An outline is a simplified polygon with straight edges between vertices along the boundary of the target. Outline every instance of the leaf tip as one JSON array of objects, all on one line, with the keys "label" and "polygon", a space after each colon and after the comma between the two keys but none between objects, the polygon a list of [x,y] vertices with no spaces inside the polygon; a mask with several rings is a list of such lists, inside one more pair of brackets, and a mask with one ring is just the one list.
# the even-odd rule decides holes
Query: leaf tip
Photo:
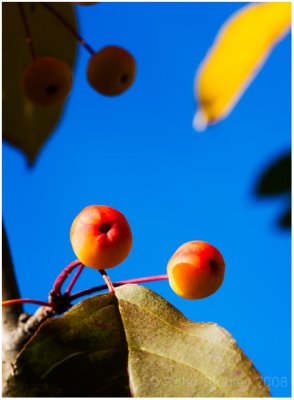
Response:
[{"label": "leaf tip", "polygon": [[194,130],[195,130],[200,133],[205,131],[207,128],[208,124],[208,120],[207,118],[201,109],[197,110],[194,116],[192,125],[193,125]]}]

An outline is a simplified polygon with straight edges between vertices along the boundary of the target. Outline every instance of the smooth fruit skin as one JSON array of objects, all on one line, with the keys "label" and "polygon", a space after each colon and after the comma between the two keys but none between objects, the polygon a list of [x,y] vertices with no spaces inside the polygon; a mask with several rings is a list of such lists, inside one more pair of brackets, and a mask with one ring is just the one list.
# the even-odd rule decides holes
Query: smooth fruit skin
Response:
[{"label": "smooth fruit skin", "polygon": [[206,125],[215,123],[224,118],[232,109],[249,84],[250,84],[276,44],[284,37],[291,27],[291,2],[266,2],[246,5],[228,19],[221,29],[197,72],[195,82],[195,93],[199,106],[194,121],[195,128],[199,130],[205,129]]},{"label": "smooth fruit skin", "polygon": [[107,46],[92,56],[89,60],[87,74],[88,80],[92,87],[100,93],[107,96],[114,96],[119,95],[126,91],[132,84],[134,80],[136,71],[136,64],[134,59],[131,54],[121,47],[115,46]]},{"label": "smooth fruit skin", "polygon": [[171,258],[168,264],[167,269],[170,284],[172,288],[178,295],[187,299],[199,299],[207,297],[214,293],[221,285],[224,279],[225,263],[221,254],[215,247],[204,241],[192,241],[184,244],[180,247],[178,249]]},{"label": "smooth fruit skin", "polygon": [[83,264],[96,269],[105,269],[114,267],[123,261],[128,255],[132,246],[132,234],[128,222],[122,213],[111,207],[99,205],[91,205],[82,210],[74,220],[70,232],[70,238],[73,249],[77,257]]},{"label": "smooth fruit skin", "polygon": [[25,94],[34,104],[45,107],[59,105],[64,102],[72,87],[72,72],[69,66],[64,61],[51,57],[40,57],[35,60],[29,65],[24,73],[22,83]]}]

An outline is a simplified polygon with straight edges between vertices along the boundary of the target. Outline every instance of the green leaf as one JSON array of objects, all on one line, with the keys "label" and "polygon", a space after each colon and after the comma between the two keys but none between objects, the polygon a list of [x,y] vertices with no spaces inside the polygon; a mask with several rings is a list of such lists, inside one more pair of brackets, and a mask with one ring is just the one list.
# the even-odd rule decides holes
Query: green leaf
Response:
[{"label": "green leaf", "polygon": [[[33,162],[38,152],[57,124],[63,112],[63,106],[57,106],[46,108],[39,107],[30,102],[24,95],[21,84],[23,74],[32,59],[26,40],[23,23],[17,3],[4,2],[2,7],[3,35],[3,137],[7,142],[23,151],[29,162]],[[76,40],[55,17],[38,3],[23,3],[23,5],[36,51],[39,56],[50,56],[58,58],[73,66],[76,49]],[[77,27],[72,3],[50,3],[75,27]]]},{"label": "green leaf", "polygon": [[229,333],[215,323],[195,323],[188,320],[177,310],[166,301],[150,290],[141,287],[128,285],[117,291],[121,314],[127,338],[129,355],[128,362],[130,381],[135,396],[140,397],[260,397],[269,396],[269,392],[261,377],[252,364],[237,345]]},{"label": "green leaf", "polygon": [[188,320],[164,299],[148,289],[137,285],[126,285],[116,289],[116,295],[106,294],[87,299],[75,306],[63,316],[45,322],[17,357],[14,367],[15,374],[10,377],[5,395],[15,397],[75,396],[82,397],[116,396],[155,397],[265,397],[270,395],[267,387],[253,365],[236,344],[227,331],[212,323],[195,323]]},{"label": "green leaf", "polygon": [[117,299],[109,294],[104,294],[81,302],[65,315],[48,321],[43,324],[37,333],[25,347],[18,357],[15,368],[16,376],[10,379],[6,395],[10,397],[41,397],[45,396],[56,397],[80,397],[129,396],[128,379],[126,367],[127,363],[127,346],[118,308]]}]

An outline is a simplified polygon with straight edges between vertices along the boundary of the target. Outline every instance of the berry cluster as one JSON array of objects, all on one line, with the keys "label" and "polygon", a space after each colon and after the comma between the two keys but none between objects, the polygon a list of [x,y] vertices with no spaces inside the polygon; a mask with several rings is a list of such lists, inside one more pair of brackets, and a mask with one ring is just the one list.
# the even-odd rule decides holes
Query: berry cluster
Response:
[{"label": "berry cluster", "polygon": [[[73,249],[78,259],[69,264],[59,275],[55,281],[52,289],[49,294],[49,303],[32,299],[15,299],[2,302],[4,306],[22,303],[30,303],[50,307],[54,314],[59,314],[71,307],[71,302],[76,299],[108,288],[110,292],[115,292],[115,287],[127,284],[135,284],[168,279],[171,287],[177,295],[187,299],[199,299],[207,297],[216,292],[223,282],[225,269],[225,263],[221,254],[215,247],[204,241],[192,241],[181,245],[170,259],[167,266],[167,274],[126,280],[112,283],[105,270],[116,266],[126,259],[132,247],[132,233],[128,222],[122,213],[112,207],[100,205],[91,205],[82,210],[73,221],[70,232],[70,238]],[[97,270],[103,277],[106,284],[71,294],[72,288],[86,265]],[[76,267],[79,267],[64,293],[61,293],[61,287],[69,275]]]},{"label": "berry cluster", "polygon": [[[123,261],[129,254],[132,244],[132,234],[128,223],[125,217],[118,211],[110,207],[94,205],[85,208],[75,219],[72,225],[70,233],[71,244],[76,255],[81,262],[90,267],[100,270],[114,267]],[[221,285],[224,279],[225,263],[221,254],[214,246],[202,241],[192,241],[182,245],[174,254],[171,258],[167,266],[168,278],[171,288],[180,296],[189,299],[199,299],[207,297],[214,293]]]},{"label": "berry cluster", "polygon": [[[136,64],[132,55],[126,50],[117,46],[107,46],[96,52],[89,45],[62,16],[57,10],[48,3],[39,3],[50,12],[54,14],[60,21],[91,54],[88,64],[87,73],[88,82],[98,93],[108,96],[116,96],[121,94],[127,90],[132,84],[135,78],[136,68]],[[22,83],[23,90],[27,98],[36,105],[44,107],[59,105],[64,102],[72,87],[72,73],[71,69],[64,61],[48,56],[38,56],[35,50],[23,6],[20,2],[19,4],[20,10],[26,34],[26,38],[31,50],[33,60],[24,72]]]}]

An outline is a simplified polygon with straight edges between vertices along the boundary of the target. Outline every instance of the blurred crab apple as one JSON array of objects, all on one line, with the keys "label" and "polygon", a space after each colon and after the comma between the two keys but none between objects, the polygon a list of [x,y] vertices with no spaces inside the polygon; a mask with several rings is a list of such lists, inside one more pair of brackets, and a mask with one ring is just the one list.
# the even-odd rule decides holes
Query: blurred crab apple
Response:
[{"label": "blurred crab apple", "polygon": [[24,92],[27,98],[37,105],[44,107],[59,105],[64,102],[72,87],[72,72],[69,66],[64,61],[51,57],[44,56],[46,57],[40,57],[32,61],[25,71],[22,80],[22,84]]},{"label": "blurred crab apple", "polygon": [[121,94],[127,90],[132,84],[135,78],[136,64],[132,55],[126,50],[117,46],[106,46],[92,56],[89,61],[87,73],[88,81],[93,88],[100,93],[107,96],[116,96]]}]

